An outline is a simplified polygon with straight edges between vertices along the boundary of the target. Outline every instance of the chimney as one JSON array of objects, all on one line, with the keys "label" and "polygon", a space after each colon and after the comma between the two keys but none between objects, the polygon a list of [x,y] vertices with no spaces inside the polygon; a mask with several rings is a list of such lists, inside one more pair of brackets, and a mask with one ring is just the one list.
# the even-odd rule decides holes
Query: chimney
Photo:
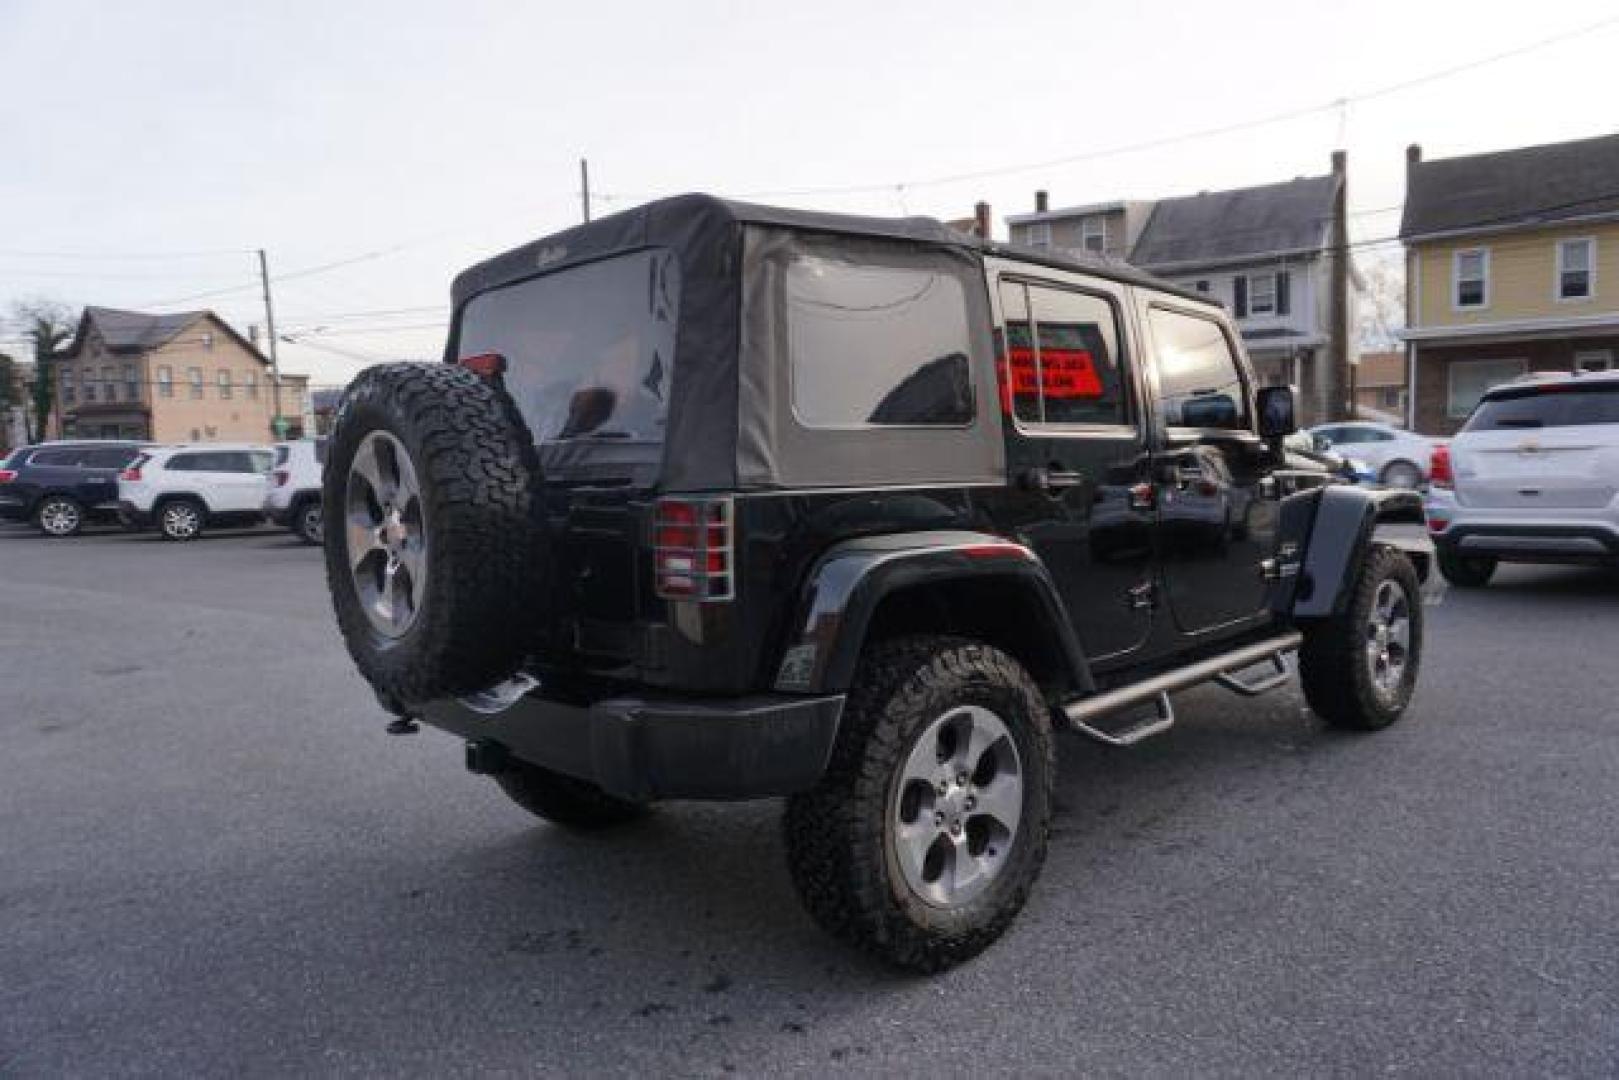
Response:
[{"label": "chimney", "polygon": [[250,324],[248,328],[248,335],[250,343],[257,348],[259,342],[259,329],[257,324]]},{"label": "chimney", "polygon": [[1332,175],[1339,177],[1344,177],[1346,170],[1346,151],[1342,150],[1336,150],[1331,154],[1332,170]]},{"label": "chimney", "polygon": [[1406,153],[1406,159],[1408,167],[1422,162],[1422,149],[1420,144],[1414,143],[1407,146]]},{"label": "chimney", "polygon": [[992,239],[992,221],[990,204],[985,201],[978,201],[975,206],[975,230],[978,236],[986,241]]},{"label": "chimney", "polygon": [[1046,213],[1049,209],[1049,201],[1048,192],[1044,190],[1038,190],[1035,194],[1035,207],[1036,213]]}]

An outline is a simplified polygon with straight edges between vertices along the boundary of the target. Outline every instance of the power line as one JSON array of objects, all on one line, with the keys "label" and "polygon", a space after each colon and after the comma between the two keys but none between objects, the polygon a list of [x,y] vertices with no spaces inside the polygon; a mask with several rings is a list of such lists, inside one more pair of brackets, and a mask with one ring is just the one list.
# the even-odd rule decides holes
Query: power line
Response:
[{"label": "power line", "polygon": [[[1597,32],[1619,24],[1619,16],[1614,16],[1508,50],[1356,94],[1246,120],[1039,161],[930,177],[887,182],[735,192],[737,198],[771,198],[901,191],[908,188],[929,187],[1038,171],[1226,135],[1340,109],[1351,104],[1376,99]],[[614,201],[636,201],[658,197],[646,194],[619,193],[595,194],[596,198]]]}]

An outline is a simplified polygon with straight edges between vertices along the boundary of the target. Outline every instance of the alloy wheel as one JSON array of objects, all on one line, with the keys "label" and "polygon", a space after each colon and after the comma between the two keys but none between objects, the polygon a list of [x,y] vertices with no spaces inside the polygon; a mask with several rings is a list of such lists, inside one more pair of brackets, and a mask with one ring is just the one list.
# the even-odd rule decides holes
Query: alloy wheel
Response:
[{"label": "alloy wheel", "polygon": [[1411,601],[1404,588],[1398,581],[1390,579],[1380,583],[1375,593],[1366,628],[1366,658],[1372,683],[1379,695],[1387,699],[1397,696],[1410,659],[1411,637]]},{"label": "alloy wheel", "polygon": [[349,568],[359,601],[373,629],[388,638],[402,637],[413,626],[427,591],[427,543],[425,511],[420,482],[405,447],[392,434],[378,429],[367,434],[357,449],[347,479],[343,506]]},{"label": "alloy wheel", "polygon": [[323,540],[323,519],[322,508],[319,503],[313,503],[303,508],[301,512],[301,532],[310,542],[318,544]]},{"label": "alloy wheel", "polygon": [[957,908],[979,895],[998,877],[1009,859],[1022,815],[1024,788],[1021,759],[1010,729],[998,715],[986,708],[974,705],[952,708],[929,724],[915,742],[896,779],[890,807],[890,844],[904,882],[922,901],[940,908]]},{"label": "alloy wheel", "polygon": [[39,510],[39,524],[42,530],[53,537],[69,536],[78,530],[82,521],[82,515],[77,505],[67,499],[53,499],[46,502]]},{"label": "alloy wheel", "polygon": [[166,506],[162,513],[163,531],[172,538],[182,540],[194,538],[200,531],[202,523],[201,515],[195,506],[187,502],[176,502]]}]

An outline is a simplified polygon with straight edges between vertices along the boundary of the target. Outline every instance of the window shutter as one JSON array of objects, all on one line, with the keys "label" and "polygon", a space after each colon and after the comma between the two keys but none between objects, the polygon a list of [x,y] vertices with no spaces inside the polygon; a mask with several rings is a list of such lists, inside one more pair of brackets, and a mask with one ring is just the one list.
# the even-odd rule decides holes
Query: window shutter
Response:
[{"label": "window shutter", "polygon": [[1234,315],[1239,318],[1246,317],[1248,311],[1247,290],[1247,278],[1243,275],[1236,275],[1234,279]]},{"label": "window shutter", "polygon": [[1275,281],[1276,303],[1276,310],[1278,315],[1290,315],[1290,273],[1286,270],[1277,272]]}]

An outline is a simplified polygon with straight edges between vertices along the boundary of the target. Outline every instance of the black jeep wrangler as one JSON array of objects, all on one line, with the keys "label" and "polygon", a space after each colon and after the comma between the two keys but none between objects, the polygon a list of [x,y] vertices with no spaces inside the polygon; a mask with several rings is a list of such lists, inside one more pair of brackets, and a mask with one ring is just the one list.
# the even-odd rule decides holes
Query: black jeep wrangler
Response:
[{"label": "black jeep wrangler", "polygon": [[785,843],[792,876],[810,912],[825,928],[905,967],[933,971],[982,951],[1021,908],[1047,853],[1058,729],[1123,747],[1171,728],[1170,693],[1209,680],[1250,695],[1284,683],[1295,651],[1306,700],[1328,724],[1361,731],[1386,727],[1406,709],[1419,669],[1428,550],[1373,535],[1381,522],[1421,522],[1419,496],[1349,487],[1283,453],[1294,422],[1290,388],[1257,388],[1231,324],[1216,304],[1117,264],[1083,262],[982,242],[925,219],[887,220],[778,210],[690,195],[651,204],[512,250],[458,276],[445,363],[381,365],[356,378],[339,409],[324,476],[327,569],[338,622],[355,661],[403,731],[422,720],[467,740],[467,762],[528,810],[559,824],[587,829],[635,818],[657,799],[786,796]]}]

